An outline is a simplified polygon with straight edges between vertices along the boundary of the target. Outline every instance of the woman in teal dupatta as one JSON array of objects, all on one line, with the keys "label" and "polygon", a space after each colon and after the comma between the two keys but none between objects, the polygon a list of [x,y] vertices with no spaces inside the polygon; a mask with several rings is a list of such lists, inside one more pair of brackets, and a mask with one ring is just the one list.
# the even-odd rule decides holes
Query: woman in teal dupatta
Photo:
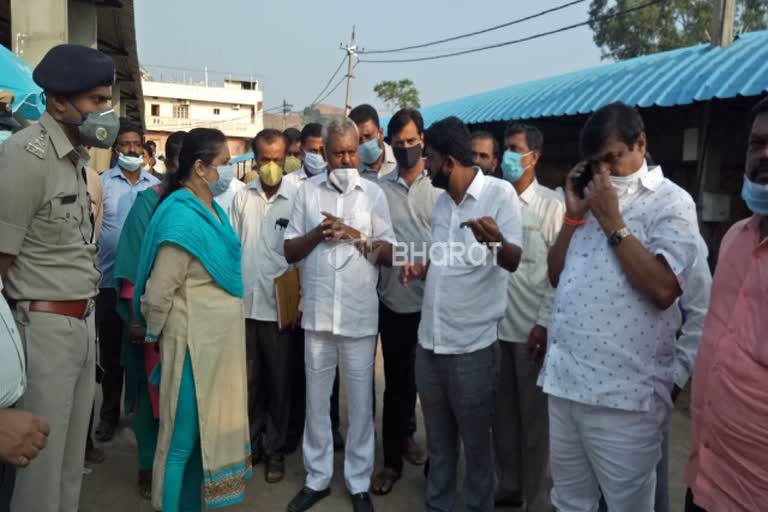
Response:
[{"label": "woman in teal dupatta", "polygon": [[160,344],[161,370],[159,403],[160,425],[153,469],[152,499],[157,510],[200,510],[200,505],[183,508],[180,495],[194,492],[203,497],[208,508],[218,508],[242,502],[246,479],[252,475],[247,410],[247,393],[240,243],[224,212],[213,200],[211,189],[217,186],[221,168],[229,162],[229,153],[224,135],[217,130],[201,129],[190,130],[183,144],[178,172],[169,180],[168,188],[146,231],[137,267],[133,308],[139,322],[146,327],[145,342]]},{"label": "woman in teal dupatta", "polygon": [[[123,321],[121,363],[124,369],[124,380],[125,411],[133,411],[132,426],[137,441],[139,470],[138,481],[139,494],[145,499],[151,499],[152,469],[158,433],[158,388],[147,381],[150,372],[159,360],[159,353],[156,346],[143,345],[144,335],[136,322],[132,307],[133,292],[141,247],[144,235],[164,190],[164,185],[158,185],[140,192],[125,221],[118,244],[114,268],[114,283],[119,297],[116,309]],[[180,131],[170,135],[166,141],[165,152],[167,177],[174,173],[178,166],[178,158],[185,133]]]}]

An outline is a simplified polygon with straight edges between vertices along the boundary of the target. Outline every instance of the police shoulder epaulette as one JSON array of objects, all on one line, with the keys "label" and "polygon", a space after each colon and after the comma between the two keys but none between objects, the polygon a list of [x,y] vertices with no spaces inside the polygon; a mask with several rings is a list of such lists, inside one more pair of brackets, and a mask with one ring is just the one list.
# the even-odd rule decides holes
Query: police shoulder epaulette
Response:
[{"label": "police shoulder epaulette", "polygon": [[26,151],[36,156],[42,160],[45,156],[48,144],[48,138],[46,130],[41,130],[41,133],[36,137],[27,143],[25,147]]}]

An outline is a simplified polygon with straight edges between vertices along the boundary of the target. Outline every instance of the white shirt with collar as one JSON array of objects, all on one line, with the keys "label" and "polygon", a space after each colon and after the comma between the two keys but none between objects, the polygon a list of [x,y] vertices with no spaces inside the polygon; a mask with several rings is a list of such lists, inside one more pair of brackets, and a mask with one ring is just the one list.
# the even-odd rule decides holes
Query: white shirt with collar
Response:
[{"label": "white shirt with collar", "polygon": [[[433,186],[426,172],[416,178],[410,186],[401,178],[399,168],[379,179],[378,183],[384,192],[388,202],[394,231],[397,241],[394,256],[410,259],[410,249],[414,248],[420,252],[428,249],[431,239],[431,221],[433,209],[437,199],[444,191]],[[379,298],[385,306],[397,313],[417,313],[421,311],[424,286],[422,281],[411,282],[407,286],[403,286],[399,279],[400,266],[381,267],[378,288]]]},{"label": "white shirt with collar", "polygon": [[[378,269],[349,242],[322,242],[301,262],[301,279],[303,308],[302,327],[309,330],[325,332],[355,338],[365,337],[378,334],[378,299],[376,287],[378,278]],[[325,172],[307,180],[296,195],[289,225],[284,238],[290,240],[304,235],[314,229],[324,218],[321,212],[326,212],[341,218],[343,222],[358,230],[368,239],[394,243],[395,239],[386,198],[380,187],[374,183],[355,175],[349,191],[341,194],[329,183]]]},{"label": "white shirt with collar", "polygon": [[297,188],[298,188],[304,184],[307,180],[314,176],[307,172],[303,164],[301,168],[284,176],[282,180],[292,184]]},{"label": "white shirt with collar", "polygon": [[[630,285],[615,253],[596,218],[590,212],[585,216],[586,224],[578,228],[572,238],[556,292],[548,333],[549,341],[545,363],[538,382],[548,394],[581,403],[633,411],[649,411],[656,395],[669,403],[674,376],[676,333],[681,323],[680,309],[676,304],[662,311],[648,298]],[[623,220],[634,237],[653,255],[664,257],[685,294],[690,271],[697,257],[698,227],[695,204],[688,193],[664,177],[660,166],[649,170],[645,163],[632,177],[613,180],[619,194],[619,206]]]},{"label": "white shirt with collar", "polygon": [[554,290],[549,281],[547,260],[549,251],[556,239],[561,228],[565,211],[564,202],[557,192],[541,185],[535,179],[520,196],[523,230],[523,245],[524,249],[518,269],[508,277],[507,298],[507,309],[499,325],[499,339],[511,342],[526,342],[529,334],[535,325],[547,327],[554,297]]},{"label": "white shirt with collar", "polygon": [[2,281],[0,278],[0,409],[11,407],[22,397],[26,386],[26,377],[25,354],[20,335],[11,311],[2,293],[3,287]]},{"label": "white shirt with collar", "polygon": [[498,339],[498,324],[506,308],[506,291],[508,272],[497,264],[495,256],[487,246],[478,242],[469,227],[459,227],[464,222],[486,216],[493,217],[505,241],[524,249],[520,205],[517,194],[510,183],[483,174],[479,168],[475,168],[476,175],[458,206],[447,192],[440,195],[434,207],[432,218],[432,246],[430,250],[430,264],[427,274],[418,338],[421,347],[439,354],[465,354],[488,347]]},{"label": "white shirt with collar", "polygon": [[214,197],[214,199],[229,217],[231,211],[234,198],[237,193],[246,187],[244,183],[236,178],[233,178],[228,187],[224,192],[219,195]]},{"label": "white shirt with collar", "polygon": [[286,229],[277,224],[280,219],[290,220],[296,190],[295,186],[283,180],[277,192],[269,200],[264,192],[260,179],[256,179],[234,196],[230,217],[233,228],[240,238],[242,246],[242,269],[245,292],[244,299],[245,318],[273,322],[278,320],[275,299],[274,279],[287,271],[290,267],[283,254],[283,236]]},{"label": "white shirt with collar", "polygon": [[683,312],[684,317],[680,335],[677,340],[674,374],[675,384],[681,389],[685,387],[693,371],[699,346],[703,332],[704,322],[709,306],[712,283],[712,277],[708,262],[708,248],[703,238],[699,235],[697,244],[698,256],[691,269],[682,295],[679,300],[679,305]]}]

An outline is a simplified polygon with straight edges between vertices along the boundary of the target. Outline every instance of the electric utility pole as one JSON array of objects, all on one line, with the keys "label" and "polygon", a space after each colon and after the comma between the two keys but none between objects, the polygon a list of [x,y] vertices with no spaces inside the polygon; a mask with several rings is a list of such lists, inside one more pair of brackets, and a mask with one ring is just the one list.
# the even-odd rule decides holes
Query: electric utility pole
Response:
[{"label": "electric utility pole", "polygon": [[352,108],[351,101],[352,101],[351,94],[351,88],[353,76],[352,73],[354,64],[353,61],[357,54],[357,49],[355,43],[355,27],[353,27],[350,44],[346,47],[341,48],[347,51],[348,65],[346,92],[345,115],[349,115]]}]

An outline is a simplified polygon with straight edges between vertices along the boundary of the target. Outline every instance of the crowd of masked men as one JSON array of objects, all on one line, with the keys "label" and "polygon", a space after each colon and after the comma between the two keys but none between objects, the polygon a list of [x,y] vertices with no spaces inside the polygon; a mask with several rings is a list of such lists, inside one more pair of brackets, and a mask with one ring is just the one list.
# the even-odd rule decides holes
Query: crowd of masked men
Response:
[{"label": "crowd of masked men", "polygon": [[[691,447],[685,473],[686,511],[756,511],[768,508],[768,324],[768,99],[755,104],[741,196],[754,215],[733,225],[723,239],[713,280],[692,197],[663,174],[663,162],[652,162],[642,117],[633,106],[611,103],[592,113],[580,132],[580,159],[555,191],[535,179],[547,135],[531,124],[509,123],[500,141],[491,132],[472,132],[453,116],[426,126],[418,110],[400,109],[384,128],[371,105],[359,105],[346,117],[283,132],[265,128],[252,140],[253,170],[236,177],[226,136],[212,127],[172,133],[161,149],[145,141],[141,126],[117,116],[110,106],[115,69],[110,56],[89,48],[66,44],[51,49],[32,75],[46,95],[47,111],[39,122],[21,130],[4,107],[0,116],[0,278],[0,512],[77,512],[83,471],[103,461],[108,444],[117,433],[124,410],[137,441],[137,493],[163,511],[214,509],[242,502],[255,471],[271,485],[285,479],[286,456],[301,448],[307,479],[286,510],[307,511],[331,493],[335,451],[344,457],[344,480],[353,511],[372,511],[397,485],[406,464],[424,466],[424,511],[489,510],[661,512],[669,511],[668,438],[671,410],[692,376]],[[300,276],[299,314],[286,324],[278,283],[292,275]],[[113,167],[98,174],[89,168],[89,148],[112,149]],[[383,413],[376,417],[375,362],[379,346],[384,369]],[[427,446],[416,443],[418,396]],[[343,430],[339,407],[340,381],[348,406]],[[464,460],[461,500],[457,498],[459,456]],[[93,409],[97,378],[103,394],[100,408]],[[383,455],[376,465],[377,424]]]}]

